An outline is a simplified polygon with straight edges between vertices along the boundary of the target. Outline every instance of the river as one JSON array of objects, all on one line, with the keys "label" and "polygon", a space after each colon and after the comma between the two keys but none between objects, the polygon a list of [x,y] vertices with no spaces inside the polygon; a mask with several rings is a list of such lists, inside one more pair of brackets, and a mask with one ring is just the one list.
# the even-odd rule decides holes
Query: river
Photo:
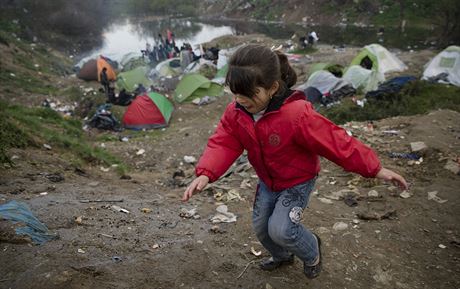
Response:
[{"label": "river", "polygon": [[386,28],[383,35],[378,35],[378,27],[361,27],[352,25],[342,26],[326,26],[304,27],[300,25],[249,21],[221,20],[211,20],[205,21],[194,19],[176,19],[134,20],[124,19],[106,27],[101,36],[103,38],[102,45],[89,51],[84,51],[77,58],[81,63],[100,54],[119,61],[122,56],[132,52],[141,54],[141,50],[145,48],[146,42],[153,44],[157,41],[159,32],[166,37],[166,30],[170,29],[175,35],[176,43],[179,48],[186,41],[194,46],[224,35],[260,33],[276,39],[283,39],[287,41],[295,34],[307,33],[311,31],[316,31],[322,43],[340,46],[362,46],[373,43],[379,43],[388,48],[396,48],[406,50],[415,50],[428,47],[436,44],[430,40],[430,36],[433,32],[428,30],[409,28],[403,33],[396,29]]}]

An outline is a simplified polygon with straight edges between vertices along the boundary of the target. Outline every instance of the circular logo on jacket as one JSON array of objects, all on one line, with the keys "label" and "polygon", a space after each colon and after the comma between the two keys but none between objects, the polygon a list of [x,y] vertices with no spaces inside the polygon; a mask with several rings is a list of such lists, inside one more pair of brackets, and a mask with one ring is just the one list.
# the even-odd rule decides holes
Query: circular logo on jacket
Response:
[{"label": "circular logo on jacket", "polygon": [[274,146],[278,146],[280,143],[280,136],[277,134],[271,134],[269,137],[269,141],[270,145]]}]

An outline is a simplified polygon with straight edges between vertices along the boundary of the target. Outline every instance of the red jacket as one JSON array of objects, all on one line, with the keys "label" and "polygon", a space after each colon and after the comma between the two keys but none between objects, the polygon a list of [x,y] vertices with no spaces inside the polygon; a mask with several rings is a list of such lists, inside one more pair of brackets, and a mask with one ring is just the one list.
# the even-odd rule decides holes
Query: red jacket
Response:
[{"label": "red jacket", "polygon": [[262,181],[273,191],[280,191],[291,187],[314,178],[320,170],[319,156],[323,156],[349,171],[357,173],[365,177],[374,177],[381,168],[380,161],[374,151],[356,139],[348,135],[345,130],[337,126],[314,110],[301,91],[289,91],[282,97],[273,98],[263,116],[256,122],[244,108],[234,101],[228,105],[215,132],[210,138],[206,148],[196,167],[196,174],[209,176],[210,182],[216,181],[246,149],[248,153],[248,159]]}]

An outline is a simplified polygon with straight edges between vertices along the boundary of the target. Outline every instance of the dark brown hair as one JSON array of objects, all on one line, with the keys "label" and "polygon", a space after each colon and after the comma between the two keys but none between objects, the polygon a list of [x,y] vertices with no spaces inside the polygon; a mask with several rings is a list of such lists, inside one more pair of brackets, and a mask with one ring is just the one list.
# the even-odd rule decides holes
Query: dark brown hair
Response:
[{"label": "dark brown hair", "polygon": [[277,51],[275,52],[262,45],[254,44],[249,44],[238,49],[232,56],[229,61],[229,67],[225,82],[233,93],[243,95],[252,98],[255,94],[255,88],[258,86],[267,89],[271,88],[275,81],[279,81],[280,87],[275,95],[281,94],[285,89],[293,86],[297,80],[297,75],[290,65],[286,55]]}]

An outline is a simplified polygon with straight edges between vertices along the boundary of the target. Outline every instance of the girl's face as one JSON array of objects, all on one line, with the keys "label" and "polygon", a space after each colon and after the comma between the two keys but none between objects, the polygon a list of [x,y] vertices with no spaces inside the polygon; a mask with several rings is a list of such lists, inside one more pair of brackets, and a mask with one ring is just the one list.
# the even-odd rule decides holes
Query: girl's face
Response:
[{"label": "girl's face", "polygon": [[254,114],[266,109],[272,97],[279,88],[278,82],[275,83],[270,89],[266,89],[262,87],[255,87],[255,95],[251,97],[246,96],[239,94],[235,94],[235,98],[236,102],[244,107],[249,113]]}]

